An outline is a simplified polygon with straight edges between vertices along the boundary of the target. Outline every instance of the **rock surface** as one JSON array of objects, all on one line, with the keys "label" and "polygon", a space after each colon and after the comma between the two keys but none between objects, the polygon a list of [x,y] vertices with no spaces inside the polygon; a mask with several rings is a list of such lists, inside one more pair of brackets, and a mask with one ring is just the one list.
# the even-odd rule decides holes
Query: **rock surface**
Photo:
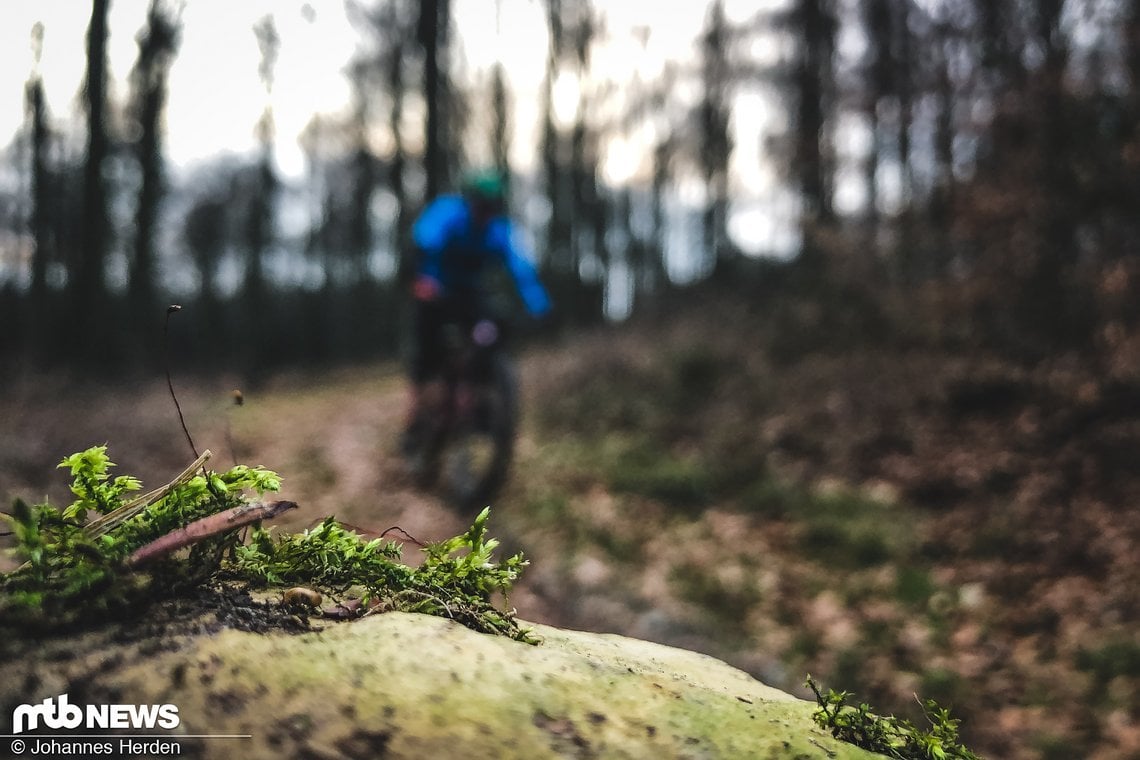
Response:
[{"label": "rock surface", "polygon": [[[544,643],[532,646],[474,632],[446,619],[391,612],[301,635],[251,633],[232,629],[109,657],[105,648],[34,675],[9,662],[7,682],[35,686],[23,701],[40,701],[71,689],[71,703],[174,704],[179,708],[180,726],[170,733],[184,757],[221,758],[675,758],[856,759],[874,755],[838,742],[816,727],[810,717],[814,705],[760,683],[745,673],[707,656],[624,637],[533,626]],[[201,738],[202,734],[242,735],[238,738]]]}]

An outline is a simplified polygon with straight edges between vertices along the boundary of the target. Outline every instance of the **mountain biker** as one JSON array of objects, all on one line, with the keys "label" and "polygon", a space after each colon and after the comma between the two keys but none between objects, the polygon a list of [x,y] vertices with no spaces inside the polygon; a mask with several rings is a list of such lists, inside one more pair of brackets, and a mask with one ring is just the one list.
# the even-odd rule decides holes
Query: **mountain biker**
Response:
[{"label": "mountain biker", "polygon": [[477,325],[493,330],[485,320],[492,315],[483,279],[492,268],[503,267],[509,273],[527,311],[533,317],[540,318],[550,313],[551,301],[530,260],[530,253],[519,240],[511,220],[507,217],[503,179],[497,171],[477,169],[464,177],[460,193],[443,195],[431,201],[412,226],[412,235],[417,255],[416,274],[412,289],[415,309],[413,353],[410,371],[411,400],[404,440],[407,447],[411,429],[419,417],[428,383],[440,375],[447,357],[443,333],[446,324],[458,323],[469,329]]}]

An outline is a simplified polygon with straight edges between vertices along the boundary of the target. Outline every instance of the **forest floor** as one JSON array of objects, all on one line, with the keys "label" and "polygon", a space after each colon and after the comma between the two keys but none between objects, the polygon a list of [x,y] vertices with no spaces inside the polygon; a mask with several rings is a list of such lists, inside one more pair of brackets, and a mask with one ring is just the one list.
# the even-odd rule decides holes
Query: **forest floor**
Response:
[{"label": "forest floor", "polygon": [[[525,419],[511,480],[492,505],[491,532],[532,560],[511,601],[524,619],[566,627],[620,633],[708,652],[802,697],[806,674],[890,712],[917,718],[916,694],[953,708],[968,744],[983,757],[1016,760],[1140,758],[1140,473],[1140,386],[1104,376],[1070,356],[1026,367],[994,354],[882,340],[817,340],[828,326],[804,303],[773,313],[737,299],[705,296],[670,316],[565,338],[520,359]],[[301,505],[278,530],[301,529],[330,514],[369,531],[397,526],[423,542],[461,533],[468,522],[433,494],[416,490],[395,453],[407,393],[397,365],[377,365],[275,377],[233,404],[234,378],[173,377],[194,446],[212,451],[217,470],[234,461],[267,466],[284,477],[283,496]],[[154,486],[173,478],[193,457],[162,377],[126,385],[31,376],[11,378],[0,394],[0,496],[68,503],[65,475],[53,465],[70,452],[107,442],[118,469]]]}]

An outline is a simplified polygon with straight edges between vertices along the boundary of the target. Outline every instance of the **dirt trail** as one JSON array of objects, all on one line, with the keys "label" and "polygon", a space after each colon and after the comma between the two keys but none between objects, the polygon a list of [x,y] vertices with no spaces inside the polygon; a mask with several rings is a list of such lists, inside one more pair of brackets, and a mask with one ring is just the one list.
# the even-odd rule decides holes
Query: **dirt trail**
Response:
[{"label": "dirt trail", "polygon": [[[431,539],[461,524],[436,498],[413,490],[395,454],[405,395],[402,377],[395,366],[380,365],[361,370],[335,372],[323,377],[289,375],[276,378],[259,390],[242,390],[243,405],[232,404],[233,379],[175,381],[180,404],[196,448],[213,452],[212,467],[220,470],[235,461],[266,466],[284,476],[283,496],[302,505],[281,527],[295,530],[331,513],[368,529],[383,529],[397,523],[413,534]],[[53,466],[68,453],[105,442],[119,473],[135,474],[151,487],[172,476],[193,457],[164,381],[159,379],[131,388],[90,386],[62,381],[17,383],[10,393],[0,396],[3,435],[0,439],[0,493],[38,501],[46,495],[54,502],[68,500],[65,475]]]},{"label": "dirt trail", "polygon": [[368,531],[381,531],[397,525],[421,540],[441,539],[464,527],[437,497],[414,488],[396,451],[405,411],[404,381],[394,370],[384,368],[354,376],[340,376],[323,386],[292,380],[268,392],[262,401],[253,400],[241,409],[243,419],[235,419],[233,433],[239,459],[277,469],[285,478],[285,497],[295,499],[302,507],[281,525],[283,529],[298,529],[331,514]]}]

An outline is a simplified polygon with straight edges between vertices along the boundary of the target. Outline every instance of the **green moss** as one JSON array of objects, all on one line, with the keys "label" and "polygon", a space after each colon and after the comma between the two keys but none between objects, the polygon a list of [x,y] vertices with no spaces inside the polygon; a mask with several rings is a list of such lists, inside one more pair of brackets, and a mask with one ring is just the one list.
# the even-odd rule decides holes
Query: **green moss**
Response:
[{"label": "green moss", "polygon": [[825,695],[809,675],[806,685],[814,692],[819,707],[812,716],[820,726],[827,729],[838,739],[898,760],[981,760],[973,752],[960,743],[958,733],[960,721],[950,717],[950,711],[939,706],[936,700],[926,699],[920,702],[928,727],[921,728],[907,720],[876,714],[866,702],[848,706],[847,700],[854,695],[848,692],[839,692],[829,689]]},{"label": "green moss", "polygon": [[616,491],[635,494],[654,499],[674,508],[688,509],[701,508],[710,502],[714,496],[712,479],[708,467],[696,457],[683,457],[661,449],[658,444],[647,439],[633,439],[620,443],[615,452],[605,461],[604,470],[608,484]]},{"label": "green moss", "polygon": [[921,692],[927,697],[941,703],[953,706],[961,703],[966,695],[967,686],[961,675],[954,671],[944,668],[931,668],[923,672],[921,676]]},{"label": "green moss", "polygon": [[861,648],[850,648],[840,651],[836,659],[834,677],[837,682],[844,683],[863,683],[864,679],[864,672],[866,660],[866,651]]},{"label": "green moss", "polygon": [[670,574],[670,581],[682,599],[699,606],[705,612],[715,616],[722,626],[738,629],[744,625],[745,612],[761,601],[761,593],[747,576],[737,584],[728,584],[715,575],[709,568],[693,563],[689,563],[674,567]]},{"label": "green moss", "polygon": [[937,589],[928,569],[911,565],[907,565],[899,568],[897,575],[895,593],[897,599],[910,606],[918,608],[924,607]]},{"label": "green moss", "polygon": [[799,632],[792,640],[787,656],[797,662],[812,661],[823,651],[823,643],[819,635],[812,631],[805,629]]},{"label": "green moss", "polygon": [[805,553],[826,564],[847,568],[865,568],[883,564],[892,559],[892,549],[885,538],[879,534],[845,524],[841,522],[823,521],[808,524],[800,538],[800,546]]},{"label": "green moss", "polygon": [[[1140,642],[1130,638],[1121,637],[1108,640],[1098,646],[1079,649],[1075,657],[1077,667],[1091,675],[1089,695],[1094,702],[1103,703],[1111,699],[1111,690],[1106,687],[1116,678],[1133,679],[1140,679]],[[1140,707],[1133,698],[1127,707],[1134,709]],[[1134,687],[1130,692],[1135,695],[1137,691]]]},{"label": "green moss", "polygon": [[651,462],[620,462],[610,472],[609,483],[616,491],[641,495],[675,507],[689,508],[702,507],[708,504],[712,497],[707,471],[698,463],[668,457],[664,457]]},{"label": "green moss", "polygon": [[565,493],[545,488],[542,492],[533,495],[527,500],[526,513],[532,517],[537,524],[557,524],[567,517],[569,509],[569,498]]},{"label": "green moss", "polygon": [[425,561],[415,569],[402,563],[400,545],[378,539],[366,540],[329,517],[311,530],[276,538],[259,526],[252,530],[250,544],[241,544],[236,529],[195,543],[186,556],[171,555],[140,572],[128,559],[138,548],[202,518],[246,504],[245,492],[265,493],[280,488],[280,479],[270,471],[239,465],[222,474],[207,471],[196,463],[174,482],[134,502],[124,503],[124,494],[142,487],[134,477],[110,478],[112,464],[104,447],[95,447],[65,459],[60,466],[71,470],[76,501],[62,511],[48,504],[31,507],[18,500],[9,519],[16,538],[16,555],[24,562],[16,571],[0,576],[0,611],[14,620],[50,626],[81,620],[92,622],[100,614],[130,606],[137,610],[158,598],[222,575],[258,585],[309,585],[325,590],[363,589],[369,601],[386,610],[406,610],[446,616],[477,630],[532,641],[510,610],[497,608],[491,599],[506,596],[527,563],[520,554],[498,561],[492,556],[499,542],[487,536],[488,509],[484,509],[465,533],[424,547]]},{"label": "green moss", "polygon": [[802,489],[792,488],[769,476],[763,475],[743,490],[738,500],[742,510],[772,519],[791,518],[800,513],[799,508],[805,500],[805,493]]},{"label": "green moss", "polygon": [[507,595],[527,563],[519,553],[500,562],[492,558],[499,541],[487,537],[488,507],[479,514],[470,528],[461,536],[424,546],[425,561],[416,569],[400,563],[401,546],[378,539],[366,540],[329,517],[312,530],[274,540],[265,529],[256,529],[250,544],[237,547],[231,573],[262,585],[308,584],[321,589],[363,588],[370,603],[378,603],[383,611],[396,610],[446,616],[480,632],[502,634],[521,641],[536,643],[528,630],[518,625],[511,611],[496,607],[492,601],[495,594]]},{"label": "green moss", "polygon": [[17,499],[6,518],[16,539],[12,552],[21,564],[15,571],[0,576],[0,613],[30,625],[51,627],[94,618],[200,581],[216,570],[223,551],[237,542],[236,530],[198,542],[182,560],[159,563],[146,575],[132,572],[128,559],[139,548],[194,521],[243,504],[249,491],[259,495],[280,489],[280,478],[268,470],[240,465],[218,474],[195,464],[172,482],[143,496],[127,499],[130,493],[141,489],[141,482],[132,476],[110,476],[113,465],[104,446],[96,446],[65,458],[58,467],[69,470],[74,501],[62,510],[49,503],[30,506]]},{"label": "green moss", "polygon": [[1072,738],[1048,734],[1037,737],[1033,743],[1037,749],[1041,760],[1069,760],[1082,756],[1084,748]]}]

